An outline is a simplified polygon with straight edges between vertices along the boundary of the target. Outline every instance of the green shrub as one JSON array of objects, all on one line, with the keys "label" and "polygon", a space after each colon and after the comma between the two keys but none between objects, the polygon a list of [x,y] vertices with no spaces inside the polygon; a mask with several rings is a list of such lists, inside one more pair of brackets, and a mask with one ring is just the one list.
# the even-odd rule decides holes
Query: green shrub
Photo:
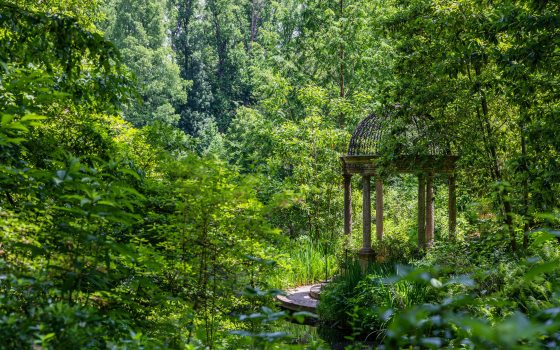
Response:
[{"label": "green shrub", "polygon": [[387,326],[393,312],[388,310],[401,310],[416,304],[421,304],[427,300],[427,287],[419,283],[407,280],[394,280],[390,278],[401,271],[405,267],[388,264],[371,264],[367,271],[363,271],[357,260],[350,260],[344,269],[322,292],[318,310],[321,322],[331,327],[345,328],[364,335],[372,333],[382,332]]}]

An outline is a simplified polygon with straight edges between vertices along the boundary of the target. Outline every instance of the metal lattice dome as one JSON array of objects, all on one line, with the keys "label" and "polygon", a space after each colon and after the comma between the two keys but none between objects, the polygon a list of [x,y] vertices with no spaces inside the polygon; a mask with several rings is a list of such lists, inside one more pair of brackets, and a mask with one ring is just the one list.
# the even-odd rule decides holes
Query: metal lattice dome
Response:
[{"label": "metal lattice dome", "polygon": [[428,116],[417,116],[407,117],[388,114],[371,114],[358,124],[351,138],[348,149],[348,155],[353,156],[369,156],[380,155],[383,150],[391,149],[393,153],[400,155],[450,155],[448,136],[442,132],[437,132],[438,128],[431,124],[431,118]]}]

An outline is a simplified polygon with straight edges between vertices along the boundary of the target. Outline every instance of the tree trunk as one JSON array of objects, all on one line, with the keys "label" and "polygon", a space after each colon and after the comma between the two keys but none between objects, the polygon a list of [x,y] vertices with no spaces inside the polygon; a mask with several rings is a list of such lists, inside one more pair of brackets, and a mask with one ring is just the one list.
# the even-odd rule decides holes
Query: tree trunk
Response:
[{"label": "tree trunk", "polygon": [[528,232],[530,228],[529,215],[529,174],[527,160],[526,140],[524,132],[524,125],[520,125],[521,147],[521,166],[523,174],[523,181],[522,185],[523,191],[523,220],[524,224],[523,231],[524,229],[523,240],[523,248],[526,249],[528,248]]},{"label": "tree trunk", "polygon": [[253,45],[253,43],[257,40],[258,30],[258,25],[260,18],[260,12],[262,9],[262,5],[261,0],[253,0],[252,3],[251,13],[250,36],[249,51],[252,51]]},{"label": "tree trunk", "polygon": [[[344,99],[346,94],[345,87],[345,51],[344,40],[341,40],[341,43],[339,51],[339,58],[340,62],[339,71],[339,94],[341,99]],[[339,0],[339,18],[342,18],[344,14],[344,0]],[[345,121],[345,115],[342,111],[340,114],[340,125],[344,127]]]},{"label": "tree trunk", "polygon": [[451,174],[448,179],[448,211],[449,219],[448,223],[449,231],[449,239],[453,241],[456,239],[456,223],[457,223],[456,219],[457,215],[456,210],[456,179],[454,174]]},{"label": "tree trunk", "polygon": [[216,46],[216,50],[218,57],[217,73],[219,80],[222,80],[224,76],[226,68],[227,54],[227,42],[223,36],[221,25],[219,19],[221,15],[218,11],[214,0],[208,0],[208,6],[210,10],[212,17],[212,21],[214,25]]},{"label": "tree trunk", "polygon": [[418,176],[418,245],[419,249],[426,249],[426,226],[425,228],[426,220],[426,185],[424,173]]},{"label": "tree trunk", "polygon": [[[488,104],[485,91],[482,88],[480,82],[476,81],[475,83],[475,87],[480,96],[480,101],[482,112],[482,125],[483,134],[487,135],[484,139],[486,144],[486,147],[490,153],[492,170],[491,170],[494,181],[501,183],[503,179],[497,153],[497,148],[494,140],[492,128],[490,124]],[[510,236],[510,242],[512,251],[517,251],[517,245],[513,223],[511,202],[510,204],[508,189],[504,188],[498,192],[498,197],[503,207],[504,221],[508,229]],[[477,78],[480,77],[481,69],[479,64],[475,64],[475,73]]]},{"label": "tree trunk", "polygon": [[[192,57],[193,51],[189,41],[189,34],[191,21],[194,10],[193,7],[193,0],[185,0],[184,2],[180,3],[179,16],[176,27],[173,34],[174,39],[173,46],[174,51],[183,53],[182,70],[182,76],[188,80],[192,80]],[[179,39],[182,37],[184,42]]]}]

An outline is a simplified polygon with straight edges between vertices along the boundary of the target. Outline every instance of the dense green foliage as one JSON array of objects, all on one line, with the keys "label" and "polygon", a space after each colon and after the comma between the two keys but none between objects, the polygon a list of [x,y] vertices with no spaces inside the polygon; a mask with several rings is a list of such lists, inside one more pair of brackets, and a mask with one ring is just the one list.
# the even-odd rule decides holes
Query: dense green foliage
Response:
[{"label": "dense green foliage", "polygon": [[140,126],[157,122],[173,125],[177,125],[180,117],[177,108],[186,102],[188,83],[180,77],[179,68],[174,59],[174,53],[168,41],[167,33],[172,26],[171,22],[173,18],[167,10],[166,1],[158,1],[142,2],[126,1],[111,1],[107,6],[106,28],[104,29],[107,39],[111,40],[120,50],[124,62],[135,75],[139,102],[129,105],[122,115],[136,126]]},{"label": "dense green foliage", "polygon": [[319,312],[324,322],[347,330],[356,340],[365,339],[390,348],[464,348],[487,349],[503,348],[516,349],[557,348],[560,325],[557,320],[558,300],[558,254],[555,235],[541,231],[538,240],[531,245],[529,257],[511,255],[506,244],[481,240],[457,243],[439,243],[422,259],[412,265],[375,265],[364,271],[356,264],[352,264],[326,288],[319,304]]},{"label": "dense green foliage", "polygon": [[[298,339],[284,332],[286,320],[301,321],[314,315],[276,311],[272,298],[283,288],[334,278],[323,294],[319,309],[321,326],[334,327],[361,346],[393,348],[560,348],[558,243],[560,183],[560,4],[553,1],[401,0],[157,0],[51,1],[0,0],[0,349],[299,348]],[[429,252],[418,249],[416,234],[416,177],[391,175],[391,166],[385,167],[385,238],[372,247],[385,253],[386,262],[364,271],[352,259],[360,244],[361,222],[355,219],[352,238],[342,237],[342,191],[339,160],[357,123],[371,112],[390,113],[390,131],[407,127],[415,115],[448,150],[460,155],[457,174],[459,215],[457,241],[448,243],[446,182],[435,178],[436,244]],[[402,141],[395,137],[382,146],[382,164],[389,164],[402,150]],[[360,180],[355,176],[352,195],[354,218],[362,217]],[[420,153],[435,140],[418,140],[409,151]],[[314,339],[303,346],[322,349],[328,345]]]}]

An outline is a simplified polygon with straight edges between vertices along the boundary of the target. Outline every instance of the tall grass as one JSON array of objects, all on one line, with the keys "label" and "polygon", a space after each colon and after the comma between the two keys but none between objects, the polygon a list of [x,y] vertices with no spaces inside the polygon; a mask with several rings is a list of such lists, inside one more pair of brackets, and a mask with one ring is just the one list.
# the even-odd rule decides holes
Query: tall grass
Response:
[{"label": "tall grass", "polygon": [[356,258],[350,258],[345,262],[340,274],[328,285],[323,290],[321,296],[321,302],[318,310],[322,323],[331,326],[337,327],[341,326],[344,327],[348,326],[349,317],[352,312],[355,305],[354,299],[360,295],[361,290],[359,287],[368,275],[383,276],[391,276],[394,271],[392,265],[382,264],[369,264],[367,271],[364,271]]},{"label": "tall grass", "polygon": [[422,303],[427,299],[426,287],[407,280],[398,280],[390,283],[390,278],[396,275],[396,267],[391,264],[370,264],[367,271],[363,271],[357,259],[350,259],[346,264],[341,273],[327,286],[323,290],[318,308],[318,312],[322,323],[329,326],[356,330],[359,329],[363,334],[374,333],[382,333],[387,326],[388,318],[380,317],[380,313],[388,309],[400,310],[413,305]]},{"label": "tall grass", "polygon": [[331,248],[324,243],[312,240],[307,237],[303,237],[291,243],[286,254],[280,257],[278,262],[280,266],[277,273],[272,275],[268,279],[269,285],[274,288],[286,288],[315,283],[317,283],[333,276],[336,271],[336,258]]}]

